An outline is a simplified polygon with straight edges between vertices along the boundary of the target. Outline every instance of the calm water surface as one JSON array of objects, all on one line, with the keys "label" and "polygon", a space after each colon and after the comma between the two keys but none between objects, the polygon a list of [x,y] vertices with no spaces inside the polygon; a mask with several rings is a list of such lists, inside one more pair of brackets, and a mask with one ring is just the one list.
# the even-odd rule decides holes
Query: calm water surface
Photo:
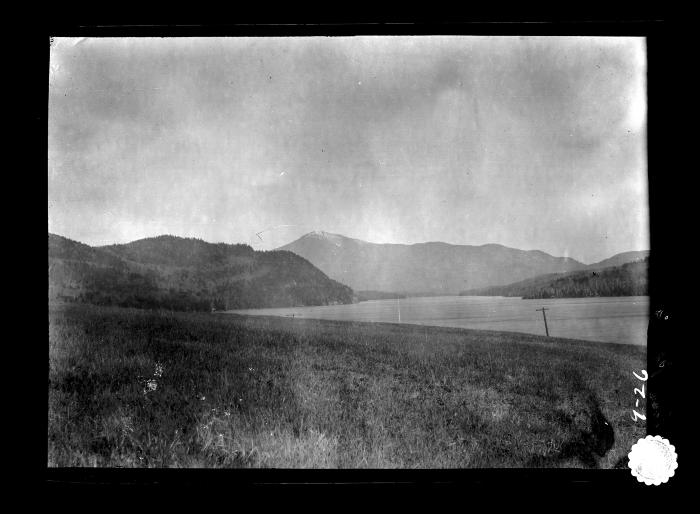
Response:
[{"label": "calm water surface", "polygon": [[535,310],[545,306],[550,336],[640,345],[646,345],[647,330],[649,319],[649,297],[616,297],[524,300],[519,298],[446,296],[442,297],[421,297],[396,300],[377,300],[344,305],[238,310],[228,312],[253,315],[292,316],[306,318],[400,323],[520,332],[545,335],[542,313]]}]

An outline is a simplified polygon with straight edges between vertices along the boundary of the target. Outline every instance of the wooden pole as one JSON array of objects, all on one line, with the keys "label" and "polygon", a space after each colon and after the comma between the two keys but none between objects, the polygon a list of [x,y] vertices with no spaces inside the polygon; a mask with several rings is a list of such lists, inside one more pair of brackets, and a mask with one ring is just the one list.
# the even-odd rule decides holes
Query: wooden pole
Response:
[{"label": "wooden pole", "polygon": [[547,323],[545,311],[550,309],[544,308],[540,308],[542,309],[536,309],[536,311],[542,311],[543,315],[544,322],[545,326],[546,334],[547,338],[549,336]]}]

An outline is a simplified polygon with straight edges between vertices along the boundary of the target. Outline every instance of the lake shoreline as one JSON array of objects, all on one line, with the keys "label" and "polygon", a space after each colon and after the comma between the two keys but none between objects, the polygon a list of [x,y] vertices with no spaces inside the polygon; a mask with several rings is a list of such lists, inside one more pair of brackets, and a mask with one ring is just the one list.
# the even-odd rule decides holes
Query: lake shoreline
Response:
[{"label": "lake shoreline", "polygon": [[449,327],[546,335],[542,314],[536,311],[543,307],[547,309],[548,330],[551,336],[616,344],[629,344],[646,347],[646,332],[649,316],[649,297],[590,297],[546,299],[525,299],[510,297],[476,296],[454,296],[409,297],[404,299],[370,300],[353,304],[339,305],[229,310],[221,313],[260,316],[275,316],[287,318],[302,318],[408,324],[439,327]]}]

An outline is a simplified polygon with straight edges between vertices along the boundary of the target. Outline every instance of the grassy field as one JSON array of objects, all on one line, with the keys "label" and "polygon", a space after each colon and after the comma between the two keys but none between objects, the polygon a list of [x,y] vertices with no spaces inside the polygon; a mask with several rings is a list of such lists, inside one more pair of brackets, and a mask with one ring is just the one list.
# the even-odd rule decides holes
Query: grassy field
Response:
[{"label": "grassy field", "polygon": [[437,468],[470,467],[623,467],[631,445],[645,435],[643,424],[632,422],[634,372],[646,367],[645,348],[540,337],[533,335],[407,325],[147,311],[57,303],[49,308],[50,338],[48,466],[194,467]]}]

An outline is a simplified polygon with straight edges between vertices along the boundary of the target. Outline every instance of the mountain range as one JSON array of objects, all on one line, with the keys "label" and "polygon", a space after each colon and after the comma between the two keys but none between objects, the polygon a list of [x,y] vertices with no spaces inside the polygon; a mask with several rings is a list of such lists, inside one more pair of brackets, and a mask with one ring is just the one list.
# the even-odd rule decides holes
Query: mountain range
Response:
[{"label": "mountain range", "polygon": [[487,244],[479,246],[457,245],[440,242],[430,242],[414,244],[377,244],[330,233],[318,231],[309,233],[278,249],[290,251],[305,258],[330,277],[349,286],[356,291],[372,290],[411,295],[440,294],[458,294],[462,291],[486,287],[504,285],[540,275],[601,268],[634,260],[646,256],[649,252],[626,252],[597,263],[587,265],[568,257],[556,257],[538,250],[524,251],[496,244]]},{"label": "mountain range", "polygon": [[[166,235],[138,240],[130,243],[94,247],[49,233],[49,297],[100,304],[180,310],[234,309],[339,304],[365,300],[409,296],[472,294],[559,294],[563,291],[582,291],[580,276],[573,290],[567,274],[583,271],[606,270],[648,257],[649,252],[626,252],[590,265],[565,257],[555,257],[539,250],[525,251],[494,244],[474,246],[433,242],[414,244],[377,244],[325,232],[312,232],[274,251],[257,251],[245,244],[215,244],[192,238],[184,238]],[[608,273],[604,276],[616,281],[616,291],[624,277]],[[552,280],[559,280],[556,293],[547,282]],[[595,288],[602,289],[601,280],[595,280]],[[632,290],[640,291],[636,282]]]},{"label": "mountain range", "polygon": [[144,239],[125,244],[93,247],[53,234],[49,234],[49,297],[100,304],[148,308],[165,308],[175,310],[196,310],[299,306],[350,303],[355,299],[350,288],[331,279],[302,257],[286,251],[255,251],[249,245],[212,244],[198,239],[163,236]]}]

